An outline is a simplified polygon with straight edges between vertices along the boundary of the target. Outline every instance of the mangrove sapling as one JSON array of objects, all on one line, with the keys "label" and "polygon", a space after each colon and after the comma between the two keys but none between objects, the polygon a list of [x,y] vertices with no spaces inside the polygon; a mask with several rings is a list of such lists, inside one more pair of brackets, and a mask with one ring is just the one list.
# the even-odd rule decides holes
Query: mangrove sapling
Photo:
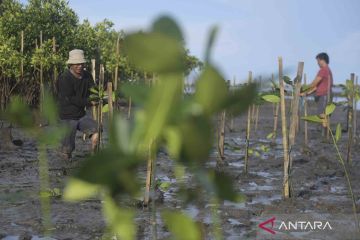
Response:
[{"label": "mangrove sapling", "polygon": [[[245,155],[245,164],[244,171],[246,175],[248,171],[249,149],[250,136],[251,126],[251,118],[252,106],[248,108],[247,124],[246,137],[245,142],[246,140]],[[248,82],[249,86],[252,82],[252,73],[253,72],[249,71]]]},{"label": "mangrove sapling", "polygon": [[342,96],[346,96],[346,101],[340,102],[336,104],[340,105],[344,105],[346,110],[347,110],[347,122],[346,126],[345,131],[348,132],[348,137],[347,152],[346,159],[347,163],[351,163],[352,159],[351,158],[352,147],[353,141],[353,124],[354,104],[354,100],[356,93],[355,95],[354,84],[355,74],[352,73],[350,79],[346,80],[346,84],[344,85],[339,85],[342,87],[343,91]]},{"label": "mangrove sapling", "polygon": [[[4,117],[9,121],[23,128],[26,132],[37,140],[38,144],[38,161],[40,189],[39,194],[41,210],[42,229],[46,236],[50,236],[53,229],[51,219],[51,204],[49,198],[54,195],[49,194],[50,184],[47,151],[48,148],[55,148],[66,133],[66,129],[60,126],[49,131],[45,128],[38,127],[29,107],[23,102],[22,102],[18,96],[13,96],[10,104],[4,113]],[[49,95],[45,93],[43,104],[43,111],[40,113],[42,118],[46,119],[51,127],[58,125],[57,105],[53,98]]]},{"label": "mangrove sapling", "polygon": [[360,229],[359,220],[357,215],[356,202],[355,196],[353,192],[352,186],[349,173],[347,167],[339,149],[338,142],[340,140],[342,131],[340,122],[337,125],[335,135],[334,134],[327,120],[328,120],[328,116],[332,114],[337,106],[333,103],[327,105],[325,112],[326,117],[322,118],[316,115],[307,116],[302,118],[303,120],[316,123],[319,123],[326,127],[330,134],[334,148],[335,148],[337,156],[337,159],[344,171],[346,179],[350,197],[352,201],[352,205],[356,226],[360,234]]},{"label": "mangrove sapling", "polygon": [[[125,240],[136,239],[136,229],[134,218],[136,209],[131,209],[118,205],[114,200],[116,196],[136,198],[141,190],[139,182],[138,169],[146,163],[149,146],[152,142],[158,143],[154,146],[154,152],[158,151],[161,146],[166,148],[172,160],[186,167],[194,177],[192,182],[196,189],[191,189],[187,186],[179,191],[179,197],[190,200],[205,192],[218,201],[207,200],[211,204],[226,200],[237,202],[243,200],[234,189],[232,178],[224,173],[215,171],[204,167],[206,162],[213,147],[213,117],[225,110],[230,113],[238,114],[246,110],[253,100],[256,94],[256,85],[249,84],[230,93],[221,73],[211,64],[210,55],[216,32],[216,27],[212,30],[207,44],[205,58],[206,64],[196,83],[194,94],[188,98],[183,98],[184,48],[184,39],[176,22],[168,17],[161,17],[153,23],[150,31],[138,33],[128,34],[124,40],[124,47],[126,54],[131,62],[140,69],[156,73],[157,79],[151,88],[138,85],[128,86],[124,84],[121,89],[126,97],[133,96],[133,100],[138,106],[134,112],[134,125],[129,127],[130,122],[115,113],[112,130],[109,134],[109,143],[107,147],[85,160],[68,184],[64,192],[64,199],[78,201],[100,193],[103,199],[102,204],[104,216],[109,230],[115,235]],[[161,214],[162,219],[172,235],[172,239],[199,240],[200,232],[198,226],[190,217],[180,211],[164,210]],[[221,229],[214,225],[214,229],[220,233],[215,235],[216,240],[222,238]]]}]

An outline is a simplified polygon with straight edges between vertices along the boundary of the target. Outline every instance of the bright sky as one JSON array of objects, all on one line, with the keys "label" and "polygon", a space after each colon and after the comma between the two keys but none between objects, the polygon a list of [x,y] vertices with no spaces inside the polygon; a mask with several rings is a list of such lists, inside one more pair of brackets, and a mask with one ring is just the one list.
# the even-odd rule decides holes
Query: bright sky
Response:
[{"label": "bright sky", "polygon": [[182,27],[186,38],[187,46],[193,54],[202,59],[209,28],[215,24],[219,26],[220,30],[214,51],[213,59],[228,79],[233,79],[236,75],[237,82],[244,81],[249,70],[253,71],[255,75],[277,73],[277,56],[282,56],[284,60],[284,65],[293,70],[291,77],[295,74],[297,64],[300,60],[305,62],[305,71],[308,75],[308,79],[312,80],[318,69],[315,59],[316,54],[325,50],[330,56],[330,66],[333,72],[335,83],[343,82],[353,72],[360,75],[360,0],[354,0],[195,0],[163,0],[143,1],[135,0],[127,1],[105,0],[100,1],[92,0],[70,0],[69,4],[78,14],[81,20],[87,18],[93,23],[100,21],[105,18],[112,20],[116,28],[128,31],[143,28],[148,28],[152,20],[160,14],[170,14],[176,18]]}]

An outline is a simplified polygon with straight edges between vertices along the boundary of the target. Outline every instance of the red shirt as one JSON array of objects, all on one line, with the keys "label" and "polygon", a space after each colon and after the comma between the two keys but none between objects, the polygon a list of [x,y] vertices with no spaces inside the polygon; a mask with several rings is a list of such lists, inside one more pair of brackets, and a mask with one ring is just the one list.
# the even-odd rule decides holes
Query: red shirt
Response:
[{"label": "red shirt", "polygon": [[329,84],[329,80],[330,82],[330,90],[333,84],[333,79],[331,70],[327,65],[326,67],[322,67],[319,71],[317,75],[317,77],[321,77],[321,80],[317,86],[316,92],[316,96],[326,96],[328,92]]}]

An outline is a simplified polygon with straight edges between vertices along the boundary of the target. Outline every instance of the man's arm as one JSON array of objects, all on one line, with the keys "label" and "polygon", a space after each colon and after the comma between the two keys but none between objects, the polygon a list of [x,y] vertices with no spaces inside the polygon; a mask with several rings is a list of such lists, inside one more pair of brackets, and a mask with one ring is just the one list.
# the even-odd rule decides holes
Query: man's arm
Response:
[{"label": "man's arm", "polygon": [[310,85],[310,86],[307,90],[300,94],[301,96],[305,96],[312,93],[317,89],[317,85],[321,82],[322,78],[321,76],[317,76]]}]

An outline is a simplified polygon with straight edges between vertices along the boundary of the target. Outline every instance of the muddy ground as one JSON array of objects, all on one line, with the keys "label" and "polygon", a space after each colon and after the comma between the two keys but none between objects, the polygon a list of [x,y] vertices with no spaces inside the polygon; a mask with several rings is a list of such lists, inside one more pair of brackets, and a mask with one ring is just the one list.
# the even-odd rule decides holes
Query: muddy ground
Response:
[{"label": "muddy ground", "polygon": [[[356,231],[351,202],[343,169],[337,160],[335,149],[322,138],[317,126],[309,123],[309,147],[304,147],[303,122],[296,140],[296,145],[292,150],[294,158],[293,181],[293,200],[282,200],[282,187],[283,165],[280,127],[275,144],[265,138],[273,129],[273,114],[271,105],[260,106],[260,117],[258,131],[251,134],[250,146],[258,153],[251,156],[249,161],[249,175],[243,175],[245,140],[246,114],[235,119],[233,131],[226,131],[226,164],[223,169],[234,178],[237,190],[247,196],[246,202],[236,203],[226,201],[221,203],[218,210],[221,221],[220,225],[225,239],[360,239],[360,234]],[[40,206],[38,194],[39,190],[37,147],[35,140],[25,135],[20,128],[15,128],[13,132],[14,138],[23,140],[23,146],[10,149],[0,148],[0,239],[42,239]],[[66,203],[59,197],[52,197],[51,202],[52,221],[54,228],[51,235],[55,239],[100,239],[105,230],[105,224],[102,217],[100,200],[94,199],[77,203]],[[171,170],[172,162],[164,152],[160,152],[157,161],[157,178],[162,181],[171,182],[170,188],[163,193],[164,199],[156,204],[159,211],[164,208],[181,209],[203,225],[205,239],[213,239],[211,210],[213,205],[207,203],[189,204],[185,205],[174,196],[178,188],[173,171]],[[77,137],[77,149],[71,164],[65,162],[52,150],[48,150],[51,188],[63,189],[68,177],[85,159],[90,144],[82,141],[80,133]],[[273,217],[277,218],[273,230],[280,225],[281,221],[329,221],[332,229],[321,230],[317,229],[295,230],[282,230],[272,234],[259,228],[258,224]],[[353,165],[350,169],[353,189],[357,203],[357,210],[360,214],[360,167],[359,142],[353,146]],[[137,239],[151,239],[150,231],[150,209],[138,209],[136,220],[138,227]],[[341,122],[344,126],[346,113],[339,108],[333,115],[332,122]],[[159,219],[158,239],[171,239],[170,235]],[[214,148],[206,167],[214,168],[216,164],[217,152]],[[345,132],[339,146],[345,157],[347,136]],[[192,179],[191,175],[187,175],[185,179],[190,189]],[[145,178],[145,167],[138,174]]]}]

